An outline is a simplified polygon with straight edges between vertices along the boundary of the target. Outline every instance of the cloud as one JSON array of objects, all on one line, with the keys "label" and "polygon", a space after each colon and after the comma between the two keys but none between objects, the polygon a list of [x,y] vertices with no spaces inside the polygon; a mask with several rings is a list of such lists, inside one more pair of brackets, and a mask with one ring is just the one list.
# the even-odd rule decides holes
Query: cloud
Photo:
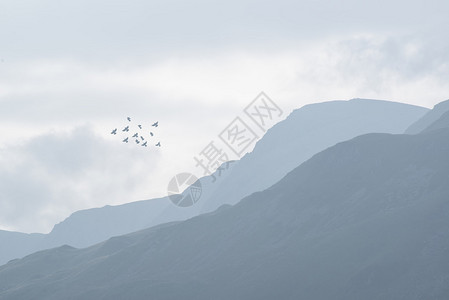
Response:
[{"label": "cloud", "polygon": [[11,60],[21,60],[25,57],[38,58],[68,58],[75,57],[82,60],[104,61],[111,62],[122,57],[129,58],[138,57],[139,61],[164,57],[173,55],[177,56],[200,51],[204,53],[236,47],[266,48],[279,49],[291,41],[321,39],[331,36],[357,33],[400,34],[431,29],[434,32],[448,24],[446,13],[449,7],[448,1],[434,0],[423,2],[419,0],[367,1],[348,0],[337,2],[304,0],[300,1],[285,0],[277,1],[236,0],[227,2],[196,0],[186,2],[181,0],[167,1],[154,1],[136,0],[124,1],[99,0],[62,1],[52,0],[22,1],[8,0],[2,2],[2,9],[0,21],[0,39],[7,42],[2,44],[2,55]]},{"label": "cloud", "polygon": [[49,231],[53,225],[69,215],[73,211],[84,208],[124,202],[146,198],[153,188],[151,179],[158,166],[158,150],[150,148],[142,148],[132,145],[125,145],[118,139],[108,140],[93,133],[87,125],[68,132],[56,132],[35,137],[28,141],[19,145],[12,145],[1,149],[0,172],[0,189],[2,193],[0,199],[0,225],[13,226],[18,229],[28,232],[41,231]]},{"label": "cloud", "polygon": [[[257,1],[253,0],[218,2],[198,0],[192,2],[131,0],[126,2],[104,0],[58,1],[54,0],[22,1],[3,1],[0,13],[0,38],[3,42],[0,51],[0,126],[0,145],[1,225],[26,231],[45,230],[77,209],[165,195],[167,181],[177,172],[197,172],[193,158],[229,124],[262,89],[288,114],[291,110],[313,102],[360,97],[398,101],[430,107],[449,97],[449,45],[444,28],[448,27],[448,1],[385,1],[377,2],[349,0],[341,2],[317,1]],[[149,154],[124,147],[108,134],[127,115],[146,123],[160,121],[161,151]]]},{"label": "cloud", "polygon": [[[0,116],[2,121],[39,124],[66,123],[71,126],[75,122],[90,122],[94,119],[102,121],[115,119],[126,114],[154,117],[165,116],[169,117],[178,111],[193,115],[201,109],[234,112],[242,107],[261,90],[273,93],[301,97],[301,103],[332,98],[348,98],[367,95],[374,97],[388,98],[403,86],[420,82],[433,85],[443,97],[430,100],[436,102],[444,99],[447,85],[445,79],[449,72],[449,42],[442,40],[437,48],[430,38],[420,35],[388,36],[372,35],[343,36],[329,40],[314,41],[307,45],[292,45],[287,49],[275,51],[262,49],[254,52],[242,49],[228,50],[211,55],[199,54],[179,58],[171,57],[136,66],[117,61],[109,66],[81,61],[56,60],[31,61],[0,69],[0,74],[4,79],[0,85]],[[398,100],[415,103],[425,95],[413,92]],[[283,102],[299,102],[291,96]]]}]

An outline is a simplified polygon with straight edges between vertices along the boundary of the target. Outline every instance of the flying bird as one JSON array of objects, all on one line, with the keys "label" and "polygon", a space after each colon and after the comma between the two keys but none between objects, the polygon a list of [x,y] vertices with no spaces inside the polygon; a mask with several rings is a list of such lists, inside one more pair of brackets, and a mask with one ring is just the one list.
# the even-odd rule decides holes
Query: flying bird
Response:
[{"label": "flying bird", "polygon": [[142,141],[145,140],[143,136],[140,136],[140,137]]},{"label": "flying bird", "polygon": [[142,129],[142,125],[138,125],[139,129]]},{"label": "flying bird", "polygon": [[156,123],[152,124],[152,126],[157,127],[158,127],[158,122],[154,122]]},{"label": "flying bird", "polygon": [[138,133],[136,133],[131,137],[136,138],[138,137]]},{"label": "flying bird", "polygon": [[127,119],[130,123],[131,122],[131,118],[129,117],[127,117]]},{"label": "flying bird", "polygon": [[115,128],[111,133],[111,134],[116,135],[117,131],[117,128]]},{"label": "flying bird", "polygon": [[147,142],[144,142],[141,146],[147,147]]},{"label": "flying bird", "polygon": [[150,135],[153,136],[153,134],[154,133],[150,132]]},{"label": "flying bird", "polygon": [[126,132],[130,131],[129,130],[129,126],[127,126],[121,131]]},{"label": "flying bird", "polygon": [[137,138],[135,141],[138,145],[140,142]]},{"label": "flying bird", "polygon": [[155,146],[160,147],[161,147],[161,145],[159,141]]},{"label": "flying bird", "polygon": [[128,137],[124,139],[123,142],[128,143]]}]

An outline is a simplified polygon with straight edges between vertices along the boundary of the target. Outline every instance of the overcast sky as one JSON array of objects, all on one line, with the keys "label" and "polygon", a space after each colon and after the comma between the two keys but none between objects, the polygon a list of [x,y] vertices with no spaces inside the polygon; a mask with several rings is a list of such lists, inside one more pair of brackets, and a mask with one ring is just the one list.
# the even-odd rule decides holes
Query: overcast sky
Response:
[{"label": "overcast sky", "polygon": [[[449,98],[449,1],[356,1],[252,1],[248,0],[230,1],[129,0],[125,1],[103,0],[2,0],[0,8],[0,229],[45,233],[75,210],[165,196],[168,182],[175,173],[187,171],[200,175],[193,158],[231,122],[260,91],[265,91],[284,111],[284,118],[292,110],[308,103],[339,99],[364,98],[392,100],[429,107]],[[112,129],[126,124],[126,116],[132,116],[134,121],[148,125],[159,120],[157,136],[163,147],[134,147],[109,134]]]}]

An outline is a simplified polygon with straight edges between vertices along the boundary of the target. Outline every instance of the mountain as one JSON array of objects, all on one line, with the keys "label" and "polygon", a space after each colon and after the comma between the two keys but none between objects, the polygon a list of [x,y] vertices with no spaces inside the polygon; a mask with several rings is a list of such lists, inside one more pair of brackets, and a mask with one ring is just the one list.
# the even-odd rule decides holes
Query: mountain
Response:
[{"label": "mountain", "polygon": [[244,197],[256,191],[260,191],[267,188],[280,179],[297,166],[319,152],[339,142],[347,140],[366,133],[403,133],[405,129],[428,111],[428,109],[394,102],[364,99],[355,99],[348,101],[334,101],[307,105],[292,112],[285,121],[279,123],[272,127],[258,143],[252,152],[244,156],[208,199],[201,202],[203,212],[213,211],[222,204],[234,204]]},{"label": "mountain", "polygon": [[212,213],[201,215],[182,222],[173,222],[109,240],[85,249],[77,249],[67,246],[39,252],[0,267],[0,299],[270,299],[418,299],[449,299],[449,129],[439,129],[416,135],[368,134],[340,143],[317,154],[286,175],[282,180],[264,191],[254,193],[233,206],[226,205]]},{"label": "mountain", "polygon": [[424,129],[422,132],[424,132],[441,129],[442,128],[448,128],[449,126],[449,110],[448,110],[437,120]]},{"label": "mountain", "polygon": [[[66,244],[76,247],[86,247],[105,240],[110,237],[124,234],[168,222],[187,219],[205,212],[210,212],[224,204],[234,204],[244,197],[256,191],[261,191],[278,181],[290,171],[316,153],[345,140],[370,132],[401,133],[411,124],[424,115],[429,109],[410,105],[386,101],[358,99],[347,101],[333,101],[307,105],[294,111],[283,121],[272,127],[256,145],[253,151],[244,156],[240,161],[230,164],[230,168],[222,173],[215,184],[210,176],[201,178],[203,193],[199,202],[194,206],[183,208],[175,207],[167,197],[130,203],[117,206],[89,209],[76,212],[53,228],[52,232],[30,241],[17,240],[0,249],[0,264],[33,252]],[[28,236],[23,235],[23,239],[28,240]]]},{"label": "mountain", "polygon": [[116,206],[107,206],[100,208],[89,209],[75,212],[63,222],[56,224],[50,234],[46,235],[44,239],[46,244],[59,246],[65,244],[69,244],[78,247],[84,247],[89,246],[117,235],[121,235],[139,230],[148,227],[152,219],[156,218],[166,207],[170,203],[168,197],[164,197],[143,201],[138,201]]},{"label": "mountain", "polygon": [[426,128],[439,119],[442,115],[448,111],[449,111],[449,100],[446,100],[435,105],[433,109],[429,111],[421,118],[411,125],[410,126],[405,132],[407,134],[415,134],[421,132]]},{"label": "mountain", "polygon": [[4,260],[0,263],[4,263],[8,260],[21,257],[42,249],[39,245],[43,239],[45,235],[36,233],[32,234],[28,234],[17,232],[6,231],[0,230],[0,239],[2,247],[0,249],[1,256]]},{"label": "mountain", "polygon": [[[182,219],[185,215],[177,216],[175,211],[182,211],[184,215],[187,211],[190,215],[198,215],[200,207],[196,206],[181,208],[174,206],[168,197],[156,198],[156,199],[137,201],[115,206],[108,205],[100,208],[87,209],[74,212],[62,222],[56,224],[51,232],[47,234],[28,234],[16,232],[0,231],[0,244],[5,246],[0,247],[0,265],[4,264],[11,260],[16,259],[40,250],[47,249],[67,244],[76,247],[87,247],[105,240],[111,237],[133,232],[158,224],[164,223],[171,220]],[[212,177],[206,177],[202,179],[205,198],[216,187],[219,181],[212,183]],[[166,210],[174,212],[170,215],[166,217]],[[223,174],[220,178],[225,178],[227,174]],[[228,170],[232,169],[231,163]]]}]

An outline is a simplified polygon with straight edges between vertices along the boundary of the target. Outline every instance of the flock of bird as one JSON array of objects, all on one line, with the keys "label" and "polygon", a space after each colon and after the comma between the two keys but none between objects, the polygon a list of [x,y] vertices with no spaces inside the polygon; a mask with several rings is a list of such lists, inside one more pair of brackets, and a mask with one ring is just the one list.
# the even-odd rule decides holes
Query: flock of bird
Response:
[{"label": "flock of bird", "polygon": [[[134,139],[136,144],[143,146],[141,147],[146,147],[148,146],[148,142],[144,136],[138,132],[135,133],[135,134],[130,137],[128,136],[121,142],[127,143],[131,140]],[[121,131],[125,133],[129,133],[130,131],[130,125],[125,126]],[[111,131],[112,136],[113,135],[117,135],[118,128],[116,128]],[[151,125],[151,127],[158,127],[158,122],[156,122]],[[156,147],[161,147],[160,141],[155,144]],[[137,125],[137,126],[141,131],[143,129],[141,124]],[[154,136],[153,132],[150,131],[149,133],[152,138]],[[128,122],[131,122],[131,117],[127,117]]]}]

